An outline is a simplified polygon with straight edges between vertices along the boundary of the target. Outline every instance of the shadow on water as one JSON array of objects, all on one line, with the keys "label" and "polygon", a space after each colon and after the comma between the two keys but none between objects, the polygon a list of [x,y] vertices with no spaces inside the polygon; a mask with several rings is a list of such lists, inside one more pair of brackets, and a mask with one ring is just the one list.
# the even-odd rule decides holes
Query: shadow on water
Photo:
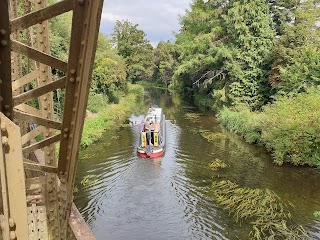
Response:
[{"label": "shadow on water", "polygon": [[[294,221],[305,226],[316,237],[320,238],[320,222],[313,218],[312,213],[320,208],[320,185],[319,180],[320,174],[317,169],[306,168],[287,165],[280,167],[274,165],[270,156],[264,149],[247,144],[240,138],[223,130],[213,115],[199,112],[187,104],[182,102],[177,95],[170,95],[158,89],[149,91],[145,97],[145,104],[134,111],[131,120],[138,122],[144,118],[141,114],[146,112],[149,106],[157,104],[162,107],[167,119],[167,146],[165,156],[160,159],[143,159],[138,157],[135,152],[139,134],[139,129],[137,125],[129,125],[116,131],[112,130],[106,132],[101,140],[95,144],[81,151],[76,180],[78,191],[75,195],[75,202],[93,231],[97,239],[128,239],[139,240],[150,239],[154,240],[179,239],[247,239],[252,226],[246,223],[238,224],[228,212],[214,202],[210,195],[210,186],[215,179],[227,179],[236,183],[242,187],[257,188],[269,188],[278,194],[283,200],[292,202],[295,206],[292,212]],[[227,163],[230,167],[221,171],[217,174],[209,169],[208,165],[216,158],[220,159]],[[198,133],[204,130],[219,133],[220,137],[209,142]]]}]

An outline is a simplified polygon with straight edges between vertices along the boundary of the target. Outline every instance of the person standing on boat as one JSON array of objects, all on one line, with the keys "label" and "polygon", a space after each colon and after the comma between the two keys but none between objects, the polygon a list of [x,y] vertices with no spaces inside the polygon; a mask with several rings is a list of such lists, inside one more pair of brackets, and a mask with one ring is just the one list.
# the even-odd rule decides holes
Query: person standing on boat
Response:
[{"label": "person standing on boat", "polygon": [[145,122],[144,127],[144,128],[147,133],[150,129],[151,121],[149,120],[152,120],[148,117]]},{"label": "person standing on boat", "polygon": [[151,132],[152,124],[151,119],[149,116],[146,120],[144,128],[145,128],[145,132],[147,133],[147,140],[149,145],[152,145],[151,140]]}]

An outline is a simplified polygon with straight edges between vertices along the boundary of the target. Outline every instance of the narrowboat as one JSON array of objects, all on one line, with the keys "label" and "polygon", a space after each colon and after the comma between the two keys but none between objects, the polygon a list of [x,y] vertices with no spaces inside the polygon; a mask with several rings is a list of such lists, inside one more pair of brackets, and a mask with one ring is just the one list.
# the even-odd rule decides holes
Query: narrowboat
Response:
[{"label": "narrowboat", "polygon": [[147,158],[157,158],[163,156],[165,149],[165,116],[162,111],[162,108],[156,107],[150,107],[145,117],[143,125],[140,130],[139,145],[137,149],[137,153],[140,157]]}]

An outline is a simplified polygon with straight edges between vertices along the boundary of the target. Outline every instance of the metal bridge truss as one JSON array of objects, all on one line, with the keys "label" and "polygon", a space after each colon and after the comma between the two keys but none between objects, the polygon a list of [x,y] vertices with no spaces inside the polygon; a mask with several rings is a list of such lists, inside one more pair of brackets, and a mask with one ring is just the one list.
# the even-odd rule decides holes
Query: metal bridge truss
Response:
[{"label": "metal bridge truss", "polygon": [[[34,240],[59,239],[74,239],[76,230],[69,223],[73,199],[73,189],[80,141],[84,120],[90,83],[102,8],[103,0],[62,0],[50,5],[47,0],[0,0],[0,123],[1,127],[0,136],[0,174],[1,180],[0,219],[2,239]],[[49,20],[67,12],[72,12],[72,22],[68,62],[66,62],[51,55],[50,51]],[[61,119],[55,115],[53,97],[58,93],[64,92],[65,99]],[[52,71],[59,72],[59,78],[53,77]]]}]

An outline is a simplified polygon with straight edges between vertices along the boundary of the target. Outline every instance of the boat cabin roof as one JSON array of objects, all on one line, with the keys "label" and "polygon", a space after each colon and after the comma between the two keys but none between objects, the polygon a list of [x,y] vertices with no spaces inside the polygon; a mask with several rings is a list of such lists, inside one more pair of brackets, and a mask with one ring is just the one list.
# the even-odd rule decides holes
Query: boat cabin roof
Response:
[{"label": "boat cabin roof", "polygon": [[146,115],[146,116],[145,120],[146,119],[150,118],[150,121],[153,121],[155,124],[160,123],[162,116],[162,108],[151,107],[151,109],[150,107]]}]

